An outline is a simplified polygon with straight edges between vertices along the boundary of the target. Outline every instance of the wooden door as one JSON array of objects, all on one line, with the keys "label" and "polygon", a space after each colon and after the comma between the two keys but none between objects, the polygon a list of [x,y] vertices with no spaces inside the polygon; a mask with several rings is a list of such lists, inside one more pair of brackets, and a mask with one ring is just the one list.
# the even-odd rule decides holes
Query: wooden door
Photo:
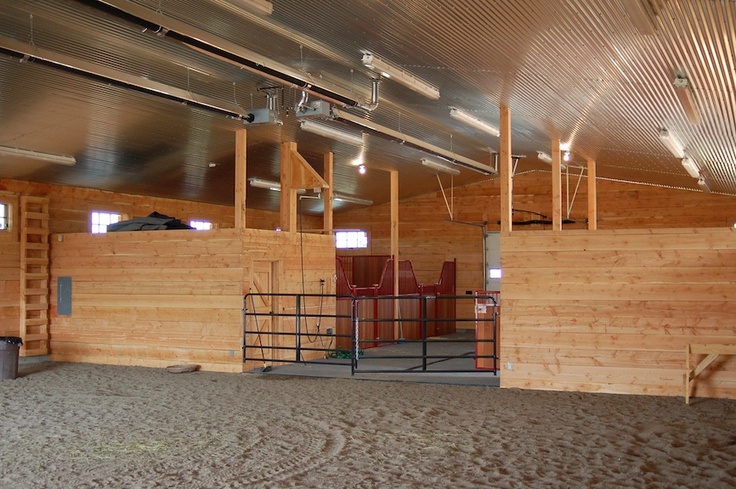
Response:
[{"label": "wooden door", "polygon": [[270,366],[277,357],[273,348],[280,345],[280,340],[272,334],[278,330],[279,318],[271,315],[278,311],[278,298],[272,295],[277,291],[276,271],[278,262],[266,261],[253,261],[250,283],[251,287],[246,306],[250,314],[247,318],[248,324],[247,330],[251,332],[246,339],[246,349],[250,349],[249,358],[260,357],[261,362],[255,362],[252,366],[246,365],[246,370],[259,367]]}]

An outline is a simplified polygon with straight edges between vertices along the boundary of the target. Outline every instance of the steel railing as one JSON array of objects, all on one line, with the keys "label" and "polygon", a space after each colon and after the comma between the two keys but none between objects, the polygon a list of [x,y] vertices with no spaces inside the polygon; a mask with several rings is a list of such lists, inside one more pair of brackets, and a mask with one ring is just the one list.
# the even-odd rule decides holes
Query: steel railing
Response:
[{"label": "steel railing", "polygon": [[[249,293],[244,298],[244,330],[243,361],[263,362],[264,366],[299,362],[349,366],[352,373],[400,373],[423,372],[442,373],[498,371],[497,337],[498,309],[497,296],[479,296],[415,295],[357,297],[350,295],[320,294],[271,294]],[[478,316],[478,300],[483,301],[485,311],[491,305],[491,313]]]}]

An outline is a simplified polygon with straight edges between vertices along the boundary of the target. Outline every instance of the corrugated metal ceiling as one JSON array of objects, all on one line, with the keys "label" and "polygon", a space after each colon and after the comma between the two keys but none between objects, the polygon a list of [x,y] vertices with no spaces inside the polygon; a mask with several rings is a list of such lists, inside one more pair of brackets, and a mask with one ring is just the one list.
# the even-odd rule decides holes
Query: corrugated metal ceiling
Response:
[{"label": "corrugated metal ceiling", "polygon": [[[24,2],[0,1],[0,145],[75,155],[79,163],[71,168],[1,157],[0,176],[226,204],[233,202],[234,130],[244,125],[229,116],[267,107],[266,93],[276,93],[279,125],[249,125],[248,176],[278,180],[278,142],[292,139],[315,169],[322,171],[322,153],[335,151],[335,190],[380,202],[388,200],[388,175],[379,169],[399,169],[402,198],[438,189],[435,177],[418,162],[428,152],[373,133],[367,135],[364,156],[369,173],[360,177],[351,164],[359,149],[300,131],[295,111],[305,84],[311,84],[310,102],[318,99],[316,93],[331,94],[341,101],[370,102],[372,72],[361,63],[361,51],[372,51],[440,88],[440,100],[426,98],[389,79],[381,82],[378,107],[373,111],[347,109],[351,114],[486,165],[499,141],[449,117],[449,107],[460,107],[497,127],[500,105],[509,105],[512,115],[512,152],[523,155],[518,170],[549,168],[535,157],[538,150],[550,152],[552,137],[571,143],[574,165],[595,158],[600,177],[699,190],[697,183],[659,141],[658,129],[665,126],[683,142],[712,191],[736,195],[736,2],[723,0],[424,0],[402,1],[272,0],[273,12],[265,16],[251,12],[242,0],[29,0]],[[677,73],[687,76],[702,121],[690,124],[671,84]],[[646,10],[654,34],[641,33],[628,15],[624,3],[635,3]],[[248,205],[276,209],[279,199],[270,191],[251,190]],[[465,168],[452,182],[465,184],[490,177]],[[311,212],[319,212],[319,203],[305,203]],[[361,128],[343,122],[342,126],[357,132]]]}]

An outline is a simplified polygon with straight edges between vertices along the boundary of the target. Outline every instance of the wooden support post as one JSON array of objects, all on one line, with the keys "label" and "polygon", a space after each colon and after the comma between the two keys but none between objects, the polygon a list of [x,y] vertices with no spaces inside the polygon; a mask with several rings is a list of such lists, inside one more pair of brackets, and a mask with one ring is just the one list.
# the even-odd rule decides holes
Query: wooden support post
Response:
[{"label": "wooden support post", "polygon": [[501,232],[510,232],[512,228],[513,196],[513,172],[511,149],[511,117],[509,107],[502,106],[500,112],[501,119],[500,130],[500,145],[499,168],[501,199],[501,214],[500,218]]},{"label": "wooden support post", "polygon": [[241,129],[236,131],[235,150],[235,214],[234,218],[235,222],[236,229],[246,229],[246,167],[247,169],[246,160],[247,130]]},{"label": "wooden support post", "polygon": [[332,152],[329,152],[324,155],[324,178],[328,186],[324,190],[323,194],[324,206],[324,230],[325,234],[333,233],[333,187],[334,177],[333,173],[334,163],[334,156]]},{"label": "wooden support post", "polygon": [[[390,173],[390,194],[391,200],[390,207],[391,219],[390,228],[390,249],[393,260],[393,274],[394,278],[393,285],[393,296],[399,296],[399,179],[397,170],[392,170]],[[398,299],[394,300],[394,319],[400,318],[399,309],[400,305]],[[394,323],[394,338],[398,339],[400,336],[400,324],[396,320]]]},{"label": "wooden support post", "polygon": [[292,174],[293,170],[292,159],[292,151],[296,152],[296,142],[284,142],[281,144],[280,165],[280,183],[281,187],[280,198],[280,225],[282,232],[296,232],[297,212],[296,190],[292,186]]},{"label": "wooden support post", "polygon": [[560,141],[558,137],[552,140],[552,222],[552,229],[556,231],[562,231],[562,201],[561,168],[561,164]]},{"label": "wooden support post", "polygon": [[596,164],[594,160],[587,160],[588,188],[588,230],[597,230],[597,195],[596,172]]}]

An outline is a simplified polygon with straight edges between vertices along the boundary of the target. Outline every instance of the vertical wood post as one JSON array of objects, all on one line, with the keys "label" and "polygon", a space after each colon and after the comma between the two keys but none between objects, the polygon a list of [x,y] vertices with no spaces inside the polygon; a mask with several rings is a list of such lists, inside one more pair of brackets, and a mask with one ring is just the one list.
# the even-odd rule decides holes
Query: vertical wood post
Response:
[{"label": "vertical wood post", "polygon": [[597,230],[597,194],[596,171],[596,164],[594,160],[587,160],[588,190],[588,230]]},{"label": "vertical wood post", "polygon": [[[397,170],[390,171],[390,195],[391,199],[390,208],[391,215],[390,234],[390,249],[393,260],[393,282],[394,296],[399,296],[399,179]],[[400,318],[399,309],[400,305],[398,299],[394,299],[394,319]],[[400,326],[397,320],[394,323],[394,338],[398,339],[400,336]]]},{"label": "vertical wood post", "polygon": [[328,186],[323,192],[324,206],[324,232],[327,234],[332,233],[333,229],[333,185],[334,177],[333,173],[334,163],[334,156],[332,152],[329,152],[324,155],[324,178]]},{"label": "vertical wood post", "polygon": [[508,232],[512,230],[513,194],[512,173],[513,169],[512,165],[511,144],[511,117],[509,107],[502,106],[500,112],[500,144],[499,167],[500,186],[501,196],[501,213],[500,217],[501,225],[501,232]]},{"label": "vertical wood post", "polygon": [[247,135],[247,130],[241,129],[236,131],[235,148],[235,213],[234,220],[236,229],[242,229],[246,228],[246,172],[247,164],[246,157]]},{"label": "vertical wood post", "polygon": [[292,176],[293,172],[292,159],[292,151],[296,151],[296,142],[284,142],[281,144],[280,165],[281,170],[280,179],[281,190],[280,195],[280,227],[283,232],[292,232],[296,231],[297,213],[296,191],[292,188]]},{"label": "vertical wood post", "polygon": [[561,163],[560,142],[559,138],[554,138],[552,142],[552,220],[553,222],[552,227],[554,231],[562,231],[562,202],[561,169]]}]

